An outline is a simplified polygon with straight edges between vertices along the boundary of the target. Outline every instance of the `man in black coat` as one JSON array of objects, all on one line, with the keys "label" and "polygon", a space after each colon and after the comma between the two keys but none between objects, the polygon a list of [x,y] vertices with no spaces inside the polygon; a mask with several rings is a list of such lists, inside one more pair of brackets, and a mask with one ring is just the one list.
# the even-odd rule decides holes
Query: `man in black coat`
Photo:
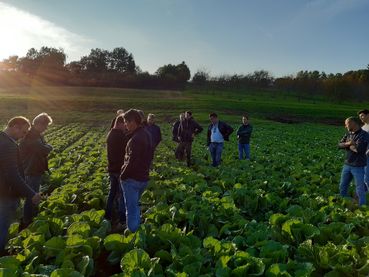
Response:
[{"label": "man in black coat", "polygon": [[226,122],[219,121],[218,117],[216,113],[211,113],[209,116],[211,123],[208,128],[207,137],[207,143],[212,159],[212,166],[216,167],[220,165],[221,161],[221,157],[223,149],[224,141],[229,141],[230,134],[234,131],[232,127],[225,123]]},{"label": "man in black coat", "polygon": [[119,223],[124,225],[126,220],[124,204],[122,192],[120,186],[120,170],[124,163],[125,150],[128,140],[127,131],[125,127],[124,120],[122,114],[116,118],[113,128],[109,132],[107,136],[107,151],[108,169],[110,184],[110,188],[105,211],[105,217],[112,222],[113,218],[113,212],[114,202],[117,200],[119,216]]},{"label": "man in black coat", "polygon": [[191,165],[191,157],[192,143],[194,139],[195,136],[200,133],[204,129],[193,119],[191,111],[187,111],[185,114],[185,119],[179,123],[177,138],[178,137],[179,144],[176,151],[176,156],[180,157],[178,158],[183,160],[184,154],[186,154],[187,167]]},{"label": "man in black coat", "polygon": [[[20,142],[19,147],[21,159],[23,164],[26,183],[35,191],[39,193],[43,174],[50,169],[48,169],[48,155],[52,150],[52,146],[45,142],[43,134],[47,129],[50,124],[52,124],[52,119],[47,113],[42,113],[34,118],[31,128],[24,138]],[[27,197],[25,201],[24,207],[22,227],[26,227],[31,223],[33,218],[37,213],[38,207],[32,203],[31,197]]]},{"label": "man in black coat", "polygon": [[41,198],[40,194],[35,192],[25,181],[22,165],[19,155],[19,151],[17,141],[25,136],[31,126],[27,118],[21,117],[13,117],[8,123],[6,129],[2,132],[0,132],[0,254],[4,254],[4,249],[7,242],[8,232],[9,227],[13,219],[21,197],[31,197],[34,204],[38,204]]}]

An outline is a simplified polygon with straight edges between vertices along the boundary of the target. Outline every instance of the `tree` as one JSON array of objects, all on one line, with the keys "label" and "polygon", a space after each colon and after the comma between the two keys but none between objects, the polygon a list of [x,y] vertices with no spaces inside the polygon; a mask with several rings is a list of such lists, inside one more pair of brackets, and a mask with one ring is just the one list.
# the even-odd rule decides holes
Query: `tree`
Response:
[{"label": "tree", "polygon": [[108,68],[110,71],[122,73],[135,73],[136,71],[136,65],[132,54],[128,53],[126,49],[122,47],[118,47],[118,48],[113,49],[113,51],[109,53],[109,64]]},{"label": "tree", "polygon": [[95,49],[91,49],[90,54],[87,56],[83,56],[80,61],[81,67],[82,65],[82,70],[87,72],[90,73],[100,73],[105,72],[108,70],[109,64],[109,56],[110,56],[108,51],[97,48]]},{"label": "tree", "polygon": [[209,75],[206,71],[202,70],[198,70],[194,75],[192,79],[192,83],[196,84],[197,85],[202,85],[206,84],[206,83],[209,79]]}]

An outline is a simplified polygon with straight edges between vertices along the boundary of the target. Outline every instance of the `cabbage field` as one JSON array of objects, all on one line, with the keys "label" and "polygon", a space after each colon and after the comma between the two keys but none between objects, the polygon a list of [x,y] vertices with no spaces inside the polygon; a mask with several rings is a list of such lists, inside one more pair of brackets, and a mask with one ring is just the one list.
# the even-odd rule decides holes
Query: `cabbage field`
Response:
[{"label": "cabbage field", "polygon": [[[149,186],[141,198],[143,224],[135,234],[125,233],[112,233],[110,223],[104,219],[104,210],[109,184],[106,168],[105,141],[108,123],[104,126],[70,123],[51,127],[45,138],[55,147],[50,159],[51,174],[47,179],[43,192],[50,196],[40,204],[40,213],[29,227],[19,232],[19,223],[11,225],[8,249],[11,256],[0,257],[0,276],[41,276],[64,277],[95,276],[225,276],[369,276],[369,210],[366,206],[359,209],[355,199],[343,199],[338,196],[338,184],[344,154],[335,146],[345,130],[341,127],[312,124],[283,124],[267,121],[258,121],[254,126],[254,133],[251,145],[252,161],[238,161],[235,134],[225,146],[222,165],[218,168],[210,168],[210,158],[205,145],[205,133],[197,137],[193,147],[194,166],[189,168],[174,159],[175,143],[171,141],[170,129],[168,124],[162,126],[164,140],[157,149]],[[232,125],[237,128],[235,117]],[[350,193],[354,196],[353,186]]]}]

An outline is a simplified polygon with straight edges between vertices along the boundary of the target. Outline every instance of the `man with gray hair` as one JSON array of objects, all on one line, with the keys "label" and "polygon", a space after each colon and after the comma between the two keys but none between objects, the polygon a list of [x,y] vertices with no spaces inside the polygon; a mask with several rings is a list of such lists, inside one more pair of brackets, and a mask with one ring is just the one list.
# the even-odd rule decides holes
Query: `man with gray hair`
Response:
[{"label": "man with gray hair", "polygon": [[[21,159],[23,163],[24,172],[26,181],[35,192],[39,192],[43,174],[48,170],[48,161],[47,156],[52,150],[52,146],[46,143],[43,134],[52,122],[52,118],[46,113],[41,113],[34,118],[31,128],[24,138],[20,142],[19,146]],[[24,210],[22,227],[26,227],[31,223],[33,218],[37,213],[37,206],[33,204],[31,198],[27,196],[24,206]]]},{"label": "man with gray hair", "polygon": [[38,204],[41,198],[39,193],[36,193],[25,181],[21,162],[19,158],[19,151],[17,141],[25,136],[30,126],[28,119],[19,116],[10,119],[4,131],[0,132],[0,255],[6,254],[4,250],[7,240],[9,227],[14,217],[21,197],[26,197],[31,199],[34,204]]},{"label": "man with gray hair", "polygon": [[345,126],[348,131],[348,133],[343,137],[338,145],[339,148],[346,150],[346,157],[344,165],[342,171],[340,185],[339,187],[341,196],[346,197],[348,196],[348,193],[350,182],[354,179],[356,187],[356,193],[359,199],[359,205],[366,205],[366,198],[364,178],[364,170],[367,163],[366,152],[368,145],[369,141],[369,137],[368,133],[361,129],[361,123],[359,119],[355,117],[350,117],[345,120]]}]

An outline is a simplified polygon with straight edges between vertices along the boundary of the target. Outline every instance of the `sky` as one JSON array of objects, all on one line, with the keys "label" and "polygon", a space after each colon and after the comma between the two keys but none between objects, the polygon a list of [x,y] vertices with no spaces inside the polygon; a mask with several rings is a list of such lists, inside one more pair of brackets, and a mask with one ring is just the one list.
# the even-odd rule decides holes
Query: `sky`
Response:
[{"label": "sky", "polygon": [[0,61],[12,55],[24,56],[31,47],[38,49],[43,46],[63,48],[67,56],[67,62],[78,60],[95,48],[111,50],[117,47],[124,47],[134,56],[136,63],[144,71],[153,73],[164,64],[177,64],[185,61],[193,74],[198,70],[205,70],[213,76],[225,74],[247,74],[257,70],[267,70],[276,77],[294,74],[300,70],[316,70],[334,73],[366,68],[369,63],[369,0],[134,0],[0,0]]}]

